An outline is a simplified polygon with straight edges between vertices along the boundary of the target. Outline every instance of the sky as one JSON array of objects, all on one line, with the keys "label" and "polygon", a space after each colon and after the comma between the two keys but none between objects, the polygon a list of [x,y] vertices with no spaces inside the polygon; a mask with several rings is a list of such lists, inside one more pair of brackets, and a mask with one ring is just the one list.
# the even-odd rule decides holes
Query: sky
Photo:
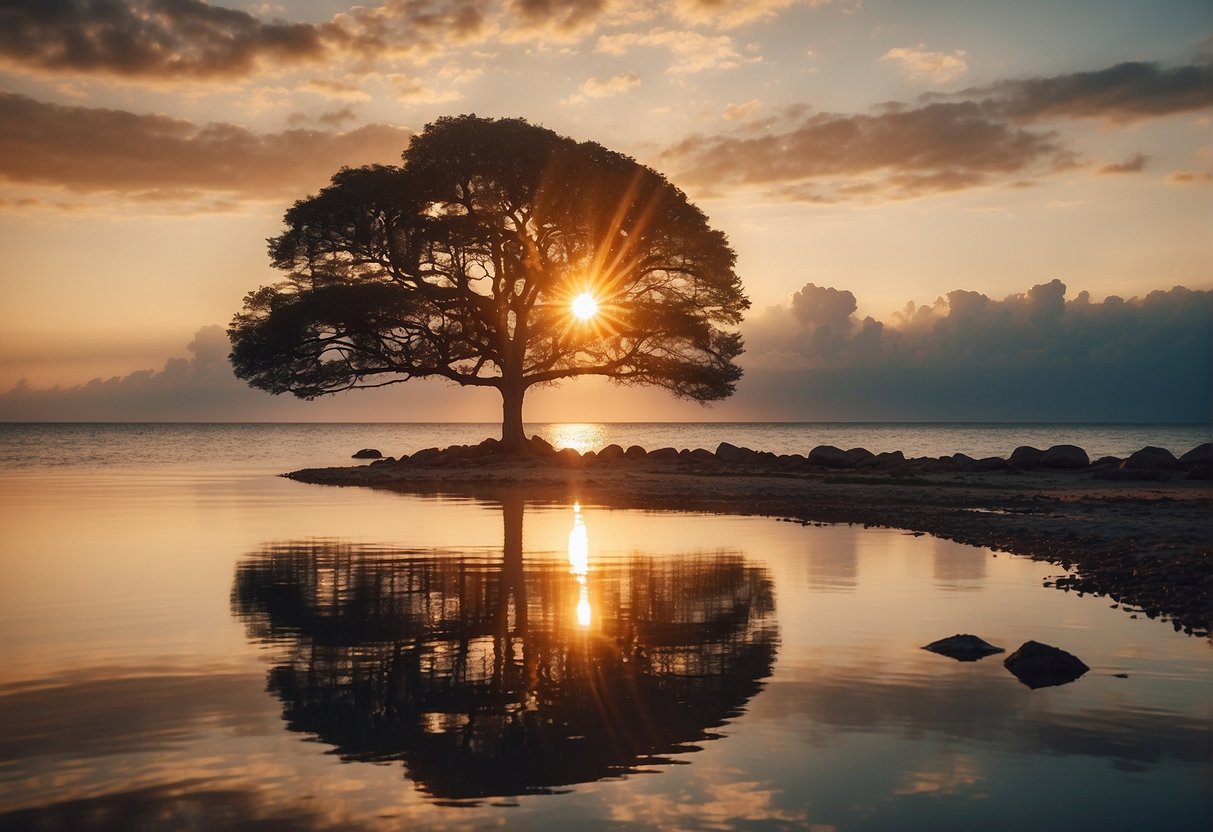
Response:
[{"label": "sky", "polygon": [[752,308],[743,326],[745,374],[734,397],[707,409],[657,391],[586,380],[528,394],[527,420],[858,420],[1209,421],[1213,362],[1213,15],[1207,0],[961,2],[957,0],[505,0],[398,0],[355,6],[333,0],[274,2],[175,0],[0,0],[0,420],[495,420],[500,412],[496,393],[422,381],[304,402],[250,390],[230,375],[224,329],[248,292],[277,279],[264,250],[290,204],[320,189],[340,166],[397,162],[411,135],[444,114],[521,117],[577,139],[598,141],[666,174],[729,236]]}]

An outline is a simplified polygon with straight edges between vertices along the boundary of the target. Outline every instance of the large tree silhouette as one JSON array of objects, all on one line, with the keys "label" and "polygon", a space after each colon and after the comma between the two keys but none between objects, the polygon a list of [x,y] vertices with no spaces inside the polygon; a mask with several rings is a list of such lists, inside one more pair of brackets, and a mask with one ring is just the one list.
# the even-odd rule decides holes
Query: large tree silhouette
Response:
[{"label": "large tree silhouette", "polygon": [[[527,388],[582,375],[601,375],[620,383],[658,384],[678,396],[706,402],[730,396],[742,371],[733,363],[743,345],[734,328],[749,305],[734,269],[735,256],[723,233],[711,228],[704,214],[659,173],[593,142],[577,142],[519,119],[487,119],[465,116],[441,118],[412,139],[400,165],[341,169],[322,192],[296,203],[285,215],[286,231],[268,241],[272,263],[287,279],[251,292],[229,328],[235,375],[264,390],[307,398],[353,388],[377,387],[423,377],[444,378],[462,385],[498,388],[503,400],[502,441],[509,447],[522,447],[522,402]],[[573,299],[587,295],[594,303],[574,314]]]}]

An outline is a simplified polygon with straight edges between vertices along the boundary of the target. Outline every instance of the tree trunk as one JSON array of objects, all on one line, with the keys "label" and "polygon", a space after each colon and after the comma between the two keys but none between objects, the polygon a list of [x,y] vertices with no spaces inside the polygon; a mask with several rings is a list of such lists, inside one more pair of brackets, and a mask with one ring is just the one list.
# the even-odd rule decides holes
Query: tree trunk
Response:
[{"label": "tree trunk", "polygon": [[500,389],[503,400],[503,416],[501,441],[504,450],[513,453],[521,453],[526,445],[526,438],[523,427],[522,414],[523,399],[525,388],[520,384],[506,382]]}]

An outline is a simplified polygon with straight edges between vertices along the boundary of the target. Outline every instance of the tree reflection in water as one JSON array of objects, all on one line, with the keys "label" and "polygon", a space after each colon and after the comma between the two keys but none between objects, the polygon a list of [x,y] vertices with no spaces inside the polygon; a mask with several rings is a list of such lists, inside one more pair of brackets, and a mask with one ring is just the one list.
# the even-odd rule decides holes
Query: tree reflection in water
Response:
[{"label": "tree reflection in water", "polygon": [[695,750],[694,742],[715,738],[712,730],[739,713],[772,670],[777,640],[772,583],[764,570],[748,565],[739,553],[699,553],[673,558],[632,557],[592,566],[582,561],[586,530],[577,511],[568,560],[537,557],[522,561],[522,498],[504,500],[504,552],[441,553],[359,547],[337,542],[313,541],[270,545],[237,566],[232,605],[252,637],[284,646],[286,658],[269,672],[269,689],[283,700],[288,728],[315,735],[349,761],[403,761],[409,777],[435,798],[456,799],[549,792],[553,788],[625,773],[639,765],[670,762],[666,755]]}]

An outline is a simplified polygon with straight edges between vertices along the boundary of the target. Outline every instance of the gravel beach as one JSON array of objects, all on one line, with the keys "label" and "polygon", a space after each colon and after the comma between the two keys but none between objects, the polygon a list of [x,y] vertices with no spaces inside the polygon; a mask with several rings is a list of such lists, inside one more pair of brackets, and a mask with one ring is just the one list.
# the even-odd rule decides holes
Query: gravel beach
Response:
[{"label": "gravel beach", "polygon": [[402,460],[382,459],[367,465],[302,470],[283,475],[304,483],[367,487],[494,500],[514,490],[536,501],[573,501],[610,507],[767,516],[800,523],[843,523],[903,529],[1058,564],[1058,574],[1045,583],[1061,590],[1107,596],[1129,615],[1163,619],[1190,635],[1209,639],[1213,608],[1213,485],[1196,470],[1127,468],[1121,459],[1065,468],[1019,467],[1004,460],[932,459],[904,460],[899,455],[846,452],[859,462],[850,466],[842,455],[778,456],[722,445],[716,452],[609,448],[583,455],[570,450],[555,451],[538,439],[524,458],[498,455],[491,440],[479,446],[427,449]]}]

